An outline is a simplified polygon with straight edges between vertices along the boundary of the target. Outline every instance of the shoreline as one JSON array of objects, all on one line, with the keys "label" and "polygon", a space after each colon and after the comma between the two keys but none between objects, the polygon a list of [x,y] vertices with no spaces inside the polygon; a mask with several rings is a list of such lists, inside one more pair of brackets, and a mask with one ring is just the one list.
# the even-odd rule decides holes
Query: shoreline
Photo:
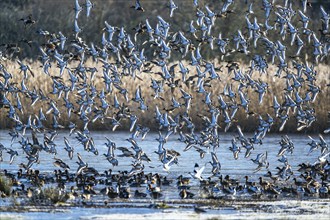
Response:
[{"label": "shoreline", "polygon": [[[26,218],[31,219],[42,219],[47,218],[51,219],[62,218],[65,214],[70,214],[71,218],[78,217],[81,219],[169,219],[267,219],[271,218],[284,219],[297,219],[300,217],[304,219],[326,219],[330,214],[330,199],[307,199],[299,200],[295,199],[281,200],[221,200],[221,205],[217,204],[210,204],[211,200],[177,200],[167,201],[168,207],[164,208],[158,206],[162,201],[157,201],[151,206],[144,202],[129,202],[123,203],[118,201],[109,203],[103,206],[67,206],[62,204],[55,206],[26,206],[0,207],[1,214],[1,218],[8,219]],[[193,207],[201,207],[206,212],[198,213]]]},{"label": "shoreline", "polygon": [[258,199],[240,196],[222,196],[217,198],[193,199],[124,199],[118,198],[110,200],[104,199],[106,200],[84,200],[76,199],[65,202],[61,202],[51,205],[38,205],[25,203],[24,198],[14,198],[12,197],[2,198],[2,201],[7,200],[16,200],[21,199],[21,204],[16,201],[12,204],[8,201],[8,205],[0,206],[0,212],[19,212],[47,210],[54,209],[88,208],[147,208],[152,210],[179,209],[186,209],[193,208],[196,206],[201,207],[205,207],[208,209],[228,208],[235,207],[235,209],[246,208],[256,208],[273,204],[274,205],[283,203],[290,204],[328,204],[330,214],[330,198],[296,197],[285,197],[277,198],[265,197]]}]

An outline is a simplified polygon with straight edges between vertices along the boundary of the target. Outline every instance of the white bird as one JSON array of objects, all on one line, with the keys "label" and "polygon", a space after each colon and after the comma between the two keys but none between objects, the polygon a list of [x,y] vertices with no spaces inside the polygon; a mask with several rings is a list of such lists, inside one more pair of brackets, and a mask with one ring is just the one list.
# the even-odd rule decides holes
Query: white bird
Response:
[{"label": "white bird", "polygon": [[199,169],[199,165],[197,163],[195,164],[194,173],[189,172],[190,175],[195,179],[197,179],[201,181],[203,180],[202,175],[201,177],[203,170],[204,172],[205,167],[206,166],[204,166],[200,168]]},{"label": "white bird", "polygon": [[[176,158],[176,156],[172,156],[172,158],[165,163],[163,163],[163,169],[167,172],[169,172],[170,169],[172,164]],[[166,151],[164,153],[166,156]]]}]

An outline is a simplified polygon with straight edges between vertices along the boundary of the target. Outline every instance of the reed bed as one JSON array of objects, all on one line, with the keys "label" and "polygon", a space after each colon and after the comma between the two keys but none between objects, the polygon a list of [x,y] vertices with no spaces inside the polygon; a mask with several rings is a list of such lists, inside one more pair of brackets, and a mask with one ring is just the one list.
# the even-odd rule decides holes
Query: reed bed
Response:
[{"label": "reed bed", "polygon": [[[177,88],[172,91],[169,86],[164,83],[164,92],[160,94],[165,101],[158,98],[154,99],[154,92],[151,86],[151,78],[161,80],[161,77],[154,73],[162,71],[158,67],[154,67],[151,73],[141,72],[136,74],[140,77],[122,76],[120,85],[128,90],[129,102],[126,103],[125,99],[116,88],[112,88],[112,92],[107,94],[106,100],[111,106],[107,112],[105,120],[97,120],[93,123],[89,122],[89,129],[96,130],[111,130],[112,126],[109,119],[117,110],[112,107],[115,93],[120,103],[125,103],[135,115],[139,118],[138,123],[153,129],[158,128],[154,118],[156,106],[163,112],[170,108],[172,95],[183,104],[181,91]],[[267,112],[275,119],[275,123],[271,131],[278,132],[279,122],[275,117],[271,107],[273,104],[273,97],[275,94],[280,104],[284,99],[284,89],[286,86],[286,79],[282,77],[274,77],[277,66],[269,66],[265,75],[258,72],[253,72],[252,77],[255,80],[259,80],[268,83],[268,90],[261,104],[258,103],[258,93],[250,89],[246,91],[250,104],[249,111],[254,113],[254,116],[248,116],[240,107],[235,117],[237,120],[235,123],[241,126],[244,131],[251,132],[255,130],[258,124],[257,115],[266,116]],[[50,71],[50,76],[43,73],[40,61],[24,60],[23,62],[29,65],[35,76],[29,76],[25,83],[29,90],[43,91],[48,97],[56,102],[61,114],[59,123],[66,127],[70,121],[76,123],[78,127],[82,125],[78,115],[73,113],[69,119],[64,106],[63,96],[51,94],[52,88],[52,77],[59,76],[59,70],[53,62]],[[310,107],[314,108],[316,113],[316,120],[311,126],[302,132],[321,132],[329,126],[327,115],[330,108],[329,96],[330,70],[328,65],[320,64],[314,67],[317,72],[316,78],[316,83],[320,88],[321,92],[318,95],[314,103],[310,103]],[[234,91],[237,92],[238,82],[232,81],[233,73],[229,74],[225,63],[214,61],[215,67],[222,67],[216,72],[220,75],[220,80],[212,81],[211,88],[205,87],[207,91],[212,91],[212,100],[217,107],[218,103],[217,96],[223,93],[225,86],[231,84]],[[193,95],[192,105],[189,113],[198,130],[202,128],[202,122],[199,116],[201,114],[208,115],[208,108],[203,102],[205,95],[196,92],[196,86],[188,86],[180,82],[180,88]],[[40,108],[42,108],[45,114],[49,107],[49,100],[43,101],[38,101],[32,107],[30,98],[26,97],[21,94],[20,96],[23,107],[23,112],[18,112],[19,117],[23,122],[27,122],[29,115],[37,115]],[[85,62],[85,67],[94,67],[98,70],[93,81],[88,76],[87,83],[94,85],[98,92],[105,88],[102,76],[103,67],[101,62],[95,62],[90,59]],[[20,89],[24,73],[20,73],[19,66],[15,61],[6,61],[2,64],[13,76],[11,82],[16,83],[16,87]],[[140,86],[142,95],[148,108],[147,111],[138,110],[139,104],[130,100],[134,97],[135,91]],[[7,118],[8,108],[0,108],[0,128],[10,128],[14,123]],[[296,119],[292,116],[287,123],[283,132],[296,132],[297,126]],[[190,69],[188,77],[196,75],[196,68],[190,65],[187,61],[183,61],[184,65]],[[78,96],[74,93],[69,93],[69,100],[75,104],[75,112],[79,106],[76,103]],[[64,71],[62,80],[66,86],[70,85],[68,72]],[[74,61],[68,64],[69,69],[73,69],[77,67],[80,62]],[[305,83],[300,90],[300,95],[303,97],[308,87]],[[8,94],[7,98],[15,105],[16,100],[14,94]],[[129,120],[123,122],[118,129],[126,129],[129,125]],[[249,65],[241,63],[240,69],[244,72],[249,70]],[[46,128],[51,126],[51,116],[46,114],[47,120],[45,124]],[[181,79],[178,65],[175,70],[175,79]],[[169,114],[175,116],[181,110],[175,110]],[[223,117],[219,116],[219,126],[223,125]],[[96,106],[100,106],[99,98],[95,98]],[[235,100],[240,104],[238,93]],[[170,66],[178,62],[167,65]],[[293,68],[291,72],[296,72]]]}]

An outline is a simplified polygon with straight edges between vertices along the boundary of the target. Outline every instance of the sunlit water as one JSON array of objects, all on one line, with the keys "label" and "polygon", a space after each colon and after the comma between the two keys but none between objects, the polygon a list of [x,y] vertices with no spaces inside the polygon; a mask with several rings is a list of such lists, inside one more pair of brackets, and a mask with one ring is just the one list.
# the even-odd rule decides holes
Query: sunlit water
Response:
[{"label": "sunlit water", "polygon": [[[49,154],[44,151],[40,152],[40,163],[33,165],[32,169],[37,169],[44,173],[51,175],[54,170],[59,168],[53,165],[54,157],[60,158],[70,166],[70,172],[75,173],[78,166],[76,162],[78,160],[76,155],[78,151],[84,160],[88,163],[89,167],[94,167],[101,173],[108,169],[112,169],[114,173],[125,170],[130,171],[132,162],[135,160],[131,158],[118,158],[120,164],[114,167],[108,162],[103,154],[107,153],[106,141],[105,137],[112,139],[118,147],[126,147],[130,148],[130,144],[126,139],[130,137],[130,134],[126,132],[97,132],[93,131],[91,135],[99,152],[98,155],[85,151],[75,138],[74,134],[70,136],[67,131],[61,131],[55,140],[57,147],[57,155]],[[278,159],[277,155],[280,148],[279,142],[281,139],[281,134],[268,134],[263,141],[263,145],[255,145],[255,149],[249,158],[244,158],[245,150],[243,147],[238,160],[235,160],[232,152],[228,149],[231,145],[231,139],[235,134],[226,133],[221,135],[221,143],[220,148],[216,149],[216,154],[221,164],[221,175],[229,175],[242,181],[244,176],[247,175],[253,180],[257,180],[258,177],[266,174],[268,170],[274,173],[278,172],[276,168],[284,166]],[[172,135],[166,143],[164,147],[168,149],[173,149],[180,152],[179,163],[172,165],[169,172],[164,171],[158,156],[155,152],[158,148],[157,133],[149,133],[145,140],[137,139],[138,144],[152,161],[150,163],[144,162],[145,168],[145,173],[153,172],[157,172],[168,177],[168,179],[175,179],[180,175],[190,177],[189,172],[193,172],[195,163],[206,167],[202,175],[205,179],[210,176],[212,167],[207,162],[211,161],[210,148],[202,160],[197,150],[192,149],[184,152],[185,144],[178,141],[176,135]],[[146,219],[152,219],[156,216],[162,216],[161,219],[167,219],[168,215],[164,211],[146,208],[153,202],[150,198],[142,201],[137,199],[131,198],[123,203],[140,204],[145,208],[133,207],[124,213],[130,216],[121,216],[124,209],[120,208],[121,202],[116,203],[119,207],[112,207],[112,209],[74,208],[56,211],[52,218],[60,218],[73,219],[79,216],[83,217],[104,218],[109,215],[115,215],[117,219],[133,218],[140,213]],[[307,135],[298,135],[290,134],[289,136],[294,144],[293,154],[286,154],[295,176],[301,175],[297,170],[300,163],[315,163],[320,155],[320,150],[315,151],[308,155],[310,147],[308,144],[310,140]],[[18,151],[19,154],[10,166],[9,161],[9,155],[3,151],[3,160],[1,163],[1,172],[5,169],[11,172],[15,172],[20,168],[19,163],[28,163],[19,143],[16,140],[11,146],[11,138],[5,129],[0,132],[0,142],[7,148],[11,148]],[[256,158],[257,154],[268,151],[268,160],[270,164],[269,168],[255,172],[256,165],[250,160]],[[174,182],[172,186],[162,188],[163,196],[160,200],[165,201],[177,200],[180,199]],[[242,213],[231,207],[217,209],[208,210],[208,217],[230,214],[237,217],[236,213]],[[67,153],[64,149],[64,137],[67,137],[75,151],[74,158],[70,160]],[[200,218],[202,217],[191,210],[194,204],[193,199],[185,214],[182,218]],[[41,210],[36,213],[24,213],[19,216],[26,218],[30,218],[35,219],[43,216]],[[191,189],[198,197],[199,189],[199,181],[193,180],[191,183]],[[103,202],[106,199],[101,196],[95,196],[95,201]],[[167,212],[172,213],[172,219],[177,215],[175,210],[168,209]],[[146,192],[146,186],[142,186],[138,188],[141,192]],[[325,205],[326,210],[330,209],[328,201]],[[2,213],[3,216],[13,216],[9,213]],[[325,140],[329,143],[329,136],[324,136]],[[115,155],[121,154],[121,151],[116,150]],[[43,137],[39,135],[39,141],[42,142]],[[318,139],[318,135],[311,135],[316,139]],[[82,209],[87,215],[81,215]],[[253,134],[245,134],[248,138]],[[7,204],[2,200],[2,206]],[[26,135],[31,138],[29,132]],[[65,214],[70,213],[69,217]],[[44,217],[49,216],[45,214]]]},{"label": "sunlit water", "polygon": [[[85,151],[82,145],[79,144],[74,135],[69,136],[67,132],[60,132],[55,139],[57,155],[50,154],[43,151],[40,152],[40,163],[33,165],[32,169],[38,169],[43,172],[51,172],[58,168],[54,166],[52,162],[54,157],[59,158],[69,165],[72,171],[76,171],[78,166],[76,162],[78,160],[76,154],[79,152],[88,165],[95,168],[100,172],[102,172],[111,168],[114,172],[118,171],[129,170],[134,159],[125,157],[119,158],[119,166],[114,167],[108,162],[103,154],[107,153],[106,141],[105,137],[109,138],[115,142],[118,147],[124,146],[130,149],[131,145],[126,139],[130,137],[130,134],[125,132],[97,132],[93,131],[91,135],[99,152],[98,155]],[[279,162],[277,155],[280,149],[280,145],[281,135],[275,134],[268,134],[264,139],[262,145],[256,145],[249,158],[244,158],[245,149],[242,148],[238,160],[235,160],[232,152],[228,149],[231,145],[231,139],[235,134],[230,134],[226,133],[221,135],[221,147],[216,149],[216,154],[221,164],[221,173],[225,175],[229,174],[230,176],[243,175],[253,176],[266,173],[264,168],[256,174],[254,171],[257,166],[250,160],[256,158],[257,154],[268,152],[269,170],[275,172],[277,166],[283,166],[283,163]],[[184,153],[185,144],[178,141],[178,136],[172,134],[164,146],[167,149],[174,149],[180,153],[179,164],[171,166],[170,172],[164,171],[158,156],[154,151],[158,151],[158,143],[156,139],[159,135],[155,133],[149,133],[144,140],[137,139],[138,144],[152,161],[150,163],[144,162],[145,166],[145,172],[157,172],[168,176],[189,175],[188,172],[193,172],[195,163],[197,163],[201,166],[206,165],[205,171],[203,172],[203,176],[208,177],[211,171],[211,164],[205,164],[211,160],[210,150],[204,148],[207,152],[202,160],[198,152],[192,148]],[[286,154],[288,161],[295,172],[297,169],[297,165],[301,163],[315,163],[320,155],[320,150],[315,151],[308,155],[310,147],[307,143],[311,142],[307,135],[293,135],[288,135],[294,144],[293,154]],[[8,134],[8,131],[0,130],[0,142],[7,148],[11,148],[18,151],[19,155],[14,160],[13,164],[9,165],[9,154],[3,152],[4,159],[1,163],[1,170],[6,169],[10,171],[16,171],[19,167],[19,163],[27,163],[26,156],[21,148],[20,144],[16,141],[11,145],[11,138]],[[64,149],[64,137],[67,137],[75,151],[73,159],[70,160],[67,153]],[[115,154],[121,154],[121,150],[115,150]],[[39,136],[39,143],[43,140],[42,136]],[[311,135],[317,140],[319,136]],[[329,142],[329,137],[325,136],[326,141]],[[252,135],[246,134],[247,138]]]}]

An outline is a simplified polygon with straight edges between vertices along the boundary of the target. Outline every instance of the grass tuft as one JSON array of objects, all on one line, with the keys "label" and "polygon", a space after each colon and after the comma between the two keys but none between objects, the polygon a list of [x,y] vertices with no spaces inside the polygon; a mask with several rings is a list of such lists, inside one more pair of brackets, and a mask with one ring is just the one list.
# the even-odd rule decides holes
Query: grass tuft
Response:
[{"label": "grass tuft", "polygon": [[60,203],[64,203],[66,202],[68,198],[66,193],[64,193],[60,190],[56,188],[52,187],[46,187],[48,188],[41,189],[40,193],[34,193],[30,200],[31,203],[34,204],[43,205],[41,204],[48,205],[52,205]]},{"label": "grass tuft", "polygon": [[11,190],[12,184],[10,180],[4,176],[0,176],[0,193],[1,197],[6,197],[10,196],[11,192]]}]

